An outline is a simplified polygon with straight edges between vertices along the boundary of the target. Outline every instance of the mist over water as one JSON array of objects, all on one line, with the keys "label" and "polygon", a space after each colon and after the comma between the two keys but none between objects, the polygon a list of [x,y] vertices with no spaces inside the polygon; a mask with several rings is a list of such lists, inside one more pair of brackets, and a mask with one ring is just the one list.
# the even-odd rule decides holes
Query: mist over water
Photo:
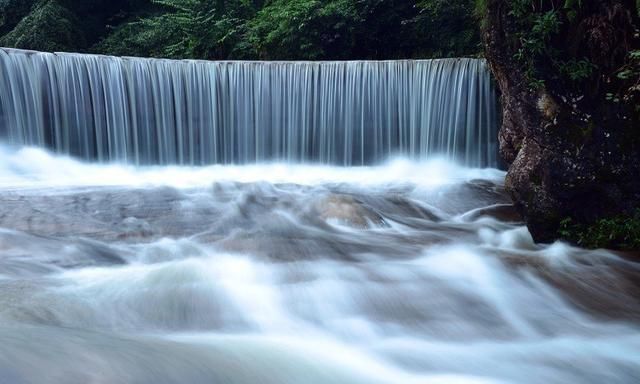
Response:
[{"label": "mist over water", "polygon": [[309,384],[516,383],[521,384],[640,383],[640,267],[637,256],[578,249],[565,244],[535,245],[503,188],[505,173],[497,169],[497,133],[496,98],[485,62],[472,59],[372,62],[211,62],[158,60],[0,50],[0,384],[176,384]]},{"label": "mist over water", "polygon": [[603,251],[586,251],[560,243],[546,246],[535,245],[504,193],[502,170],[465,168],[444,160],[419,162],[397,159],[379,166],[350,168],[279,163],[238,166],[178,167],[135,167],[124,164],[89,164],[34,148],[1,148],[0,158],[0,383],[399,383],[634,383],[640,380],[640,267],[634,259]]}]

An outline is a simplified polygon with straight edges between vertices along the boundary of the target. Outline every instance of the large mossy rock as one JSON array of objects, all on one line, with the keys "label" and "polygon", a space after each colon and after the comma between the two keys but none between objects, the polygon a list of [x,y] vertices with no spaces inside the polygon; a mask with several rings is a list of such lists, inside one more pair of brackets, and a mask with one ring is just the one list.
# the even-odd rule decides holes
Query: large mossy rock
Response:
[{"label": "large mossy rock", "polygon": [[[506,186],[536,241],[549,242],[562,238],[588,246],[627,248],[640,233],[620,236],[594,233],[593,228],[605,228],[603,222],[615,222],[635,228],[630,222],[640,206],[640,56],[638,12],[635,0],[591,0],[573,1],[485,0],[482,5],[483,23],[483,37],[487,57],[502,94],[503,122],[499,135],[501,155],[509,165]],[[584,235],[601,237],[605,241],[591,242]]]}]

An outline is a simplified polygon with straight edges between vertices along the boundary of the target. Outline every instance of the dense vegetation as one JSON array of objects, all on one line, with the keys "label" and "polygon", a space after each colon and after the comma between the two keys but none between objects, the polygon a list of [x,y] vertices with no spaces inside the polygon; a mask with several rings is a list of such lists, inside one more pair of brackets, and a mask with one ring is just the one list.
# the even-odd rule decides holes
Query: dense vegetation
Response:
[{"label": "dense vegetation", "polygon": [[120,55],[209,59],[368,59],[414,58],[477,55],[480,51],[478,24],[474,17],[474,0],[451,1],[447,0],[151,0],[0,0],[0,46],[49,51],[78,51]]},{"label": "dense vegetation", "polygon": [[560,234],[563,238],[570,239],[578,245],[588,248],[602,248],[613,247],[625,250],[640,250],[640,209],[636,209],[636,211],[630,214],[614,216],[600,219],[589,225],[579,224],[575,224],[570,217],[563,220],[560,226]]}]

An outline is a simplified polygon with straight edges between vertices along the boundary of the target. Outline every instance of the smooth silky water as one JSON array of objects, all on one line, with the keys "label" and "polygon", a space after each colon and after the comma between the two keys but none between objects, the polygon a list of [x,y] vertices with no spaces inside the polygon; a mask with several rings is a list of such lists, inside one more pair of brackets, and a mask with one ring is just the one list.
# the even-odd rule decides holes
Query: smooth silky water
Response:
[{"label": "smooth silky water", "polygon": [[183,62],[0,50],[0,249],[0,383],[108,384],[117,383],[325,384],[330,383],[636,383],[640,381],[640,267],[634,256],[578,249],[565,244],[535,245],[504,190],[504,172],[497,168],[495,96],[482,60],[318,63],[225,63]]}]

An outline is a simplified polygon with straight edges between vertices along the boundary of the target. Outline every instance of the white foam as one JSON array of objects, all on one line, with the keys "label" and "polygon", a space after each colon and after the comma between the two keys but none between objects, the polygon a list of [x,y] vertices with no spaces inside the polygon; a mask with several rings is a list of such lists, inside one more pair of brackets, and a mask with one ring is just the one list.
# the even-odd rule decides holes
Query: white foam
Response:
[{"label": "white foam", "polygon": [[249,165],[216,165],[200,167],[168,166],[157,166],[139,167],[123,164],[93,164],[82,162],[66,156],[52,154],[42,149],[33,147],[11,148],[0,146],[0,188],[33,188],[105,186],[128,186],[139,187],[164,185],[179,188],[185,188],[205,186],[218,181],[289,183],[304,185],[315,185],[325,183],[352,183],[366,185],[382,185],[396,183],[409,183],[425,187],[433,187],[480,178],[500,182],[504,176],[504,172],[494,169],[476,169],[466,168],[445,160],[437,159],[421,162],[398,159],[392,160],[383,165],[366,167],[338,167],[322,165],[277,163]]}]

